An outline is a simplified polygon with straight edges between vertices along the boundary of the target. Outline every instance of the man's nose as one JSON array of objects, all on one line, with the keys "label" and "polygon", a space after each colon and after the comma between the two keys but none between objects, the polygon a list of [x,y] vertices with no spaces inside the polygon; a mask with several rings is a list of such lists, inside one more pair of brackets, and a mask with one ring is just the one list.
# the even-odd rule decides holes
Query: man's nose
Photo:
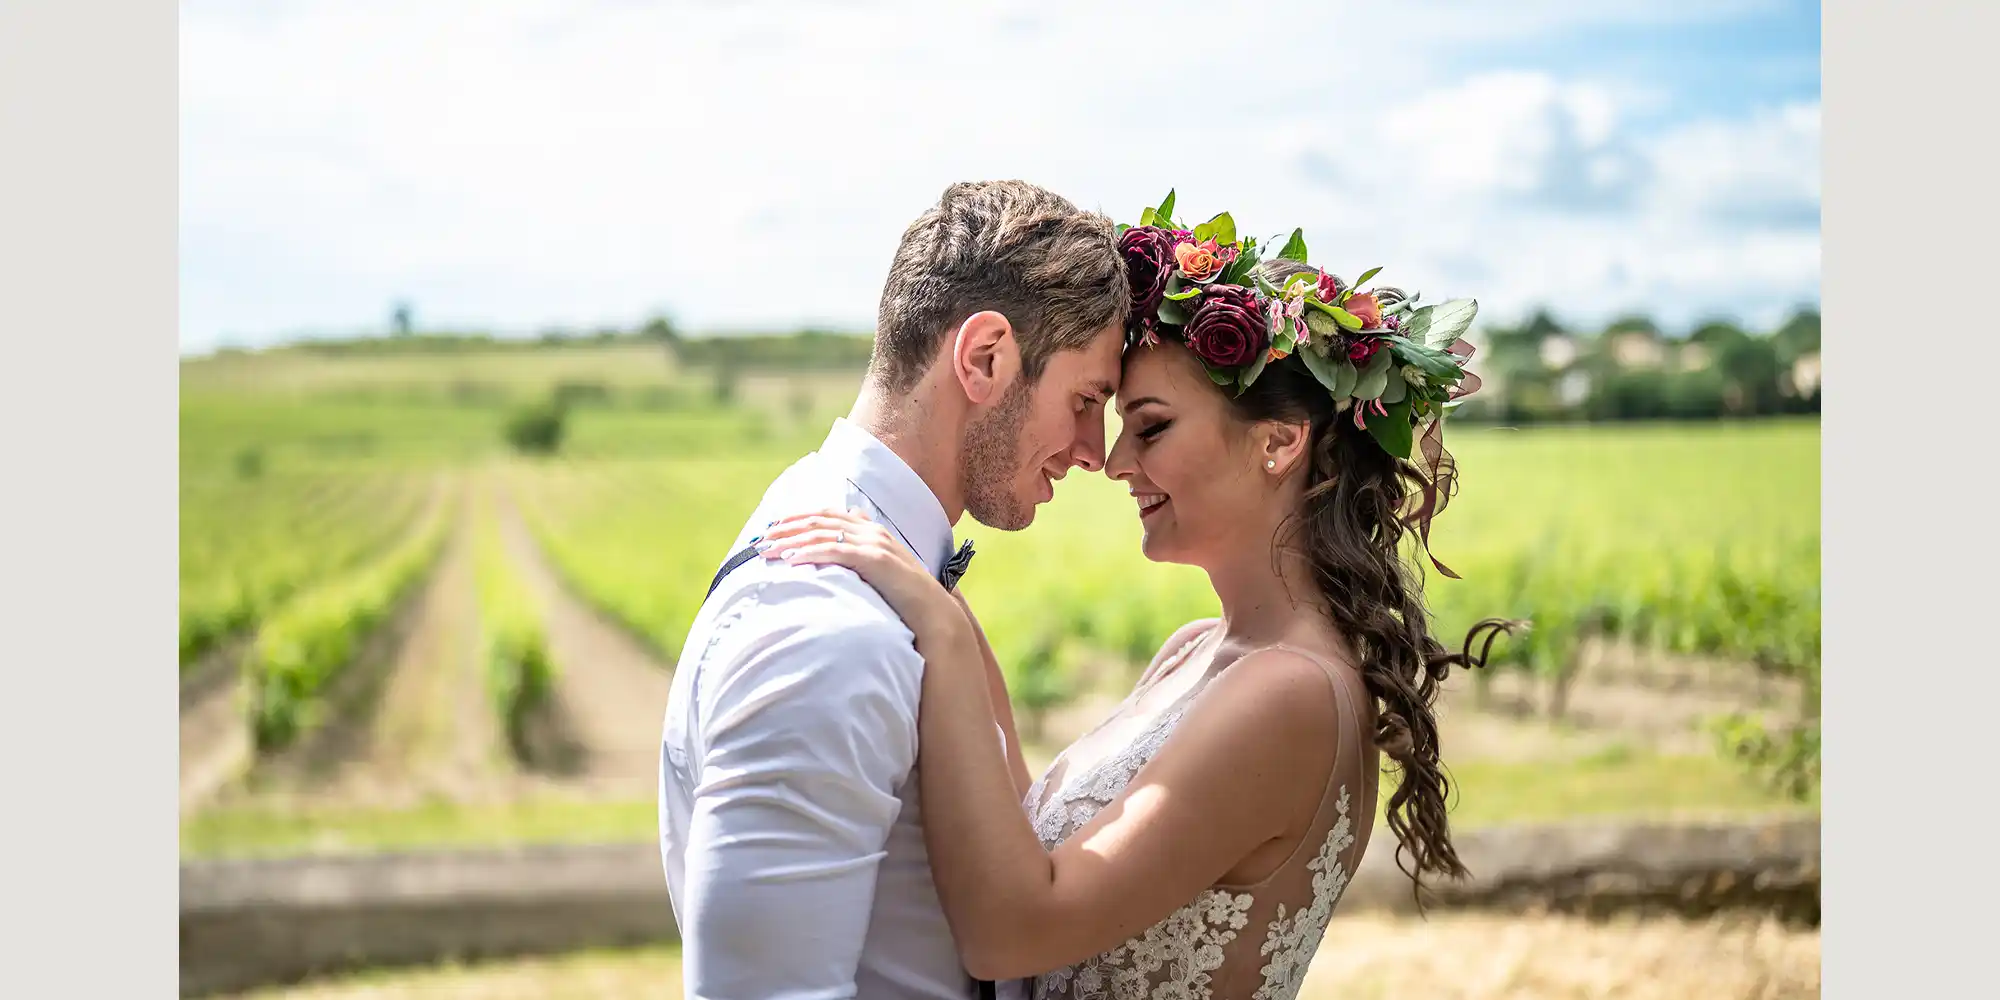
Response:
[{"label": "man's nose", "polygon": [[1096,421],[1085,419],[1070,454],[1071,464],[1092,472],[1101,471],[1105,462],[1105,436],[1102,418],[1100,414]]}]

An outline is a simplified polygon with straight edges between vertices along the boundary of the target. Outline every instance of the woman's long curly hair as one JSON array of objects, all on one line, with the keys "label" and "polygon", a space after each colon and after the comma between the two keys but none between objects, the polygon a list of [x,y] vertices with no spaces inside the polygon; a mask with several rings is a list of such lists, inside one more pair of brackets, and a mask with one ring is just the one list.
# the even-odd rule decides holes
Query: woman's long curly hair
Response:
[{"label": "woman's long curly hair", "polygon": [[[1310,420],[1310,465],[1302,507],[1282,532],[1280,546],[1305,555],[1334,626],[1354,644],[1365,685],[1378,707],[1374,744],[1399,765],[1400,781],[1388,804],[1387,823],[1398,839],[1397,864],[1411,879],[1420,910],[1425,872],[1461,878],[1467,874],[1451,843],[1447,812],[1449,781],[1443,770],[1433,705],[1449,668],[1483,666],[1495,638],[1526,623],[1495,618],[1483,620],[1469,629],[1460,652],[1450,652],[1432,636],[1430,617],[1422,599],[1421,569],[1405,562],[1402,549],[1413,529],[1447,503],[1456,474],[1448,454],[1429,467],[1390,455],[1343,410],[1303,364],[1269,364],[1249,389],[1230,399],[1235,414],[1243,420]],[[1318,272],[1302,264],[1280,258],[1258,266],[1265,279],[1280,287],[1293,274]]]}]

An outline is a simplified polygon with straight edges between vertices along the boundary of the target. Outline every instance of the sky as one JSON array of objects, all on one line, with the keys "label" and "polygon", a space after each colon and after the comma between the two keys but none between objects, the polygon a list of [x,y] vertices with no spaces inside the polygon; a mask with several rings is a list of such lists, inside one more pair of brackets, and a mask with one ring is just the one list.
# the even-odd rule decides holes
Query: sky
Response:
[{"label": "sky", "polygon": [[1196,222],[1226,209],[1246,234],[1304,233],[1315,263],[1347,277],[1379,264],[1382,283],[1480,302],[1483,319],[1509,323],[1541,308],[1578,327],[1639,311],[1674,333],[1714,317],[1766,328],[1820,297],[1821,94],[1819,5],[1775,0],[1399,0],[1395,2],[1074,4],[585,0],[425,0],[421,3],[183,0],[180,9],[180,341],[183,353],[385,330],[396,302],[410,303],[417,327],[527,335],[549,328],[631,327],[662,313],[690,332],[871,327],[882,278],[903,228],[955,180],[1021,177],[1126,223],[1175,188],[1178,216]]}]

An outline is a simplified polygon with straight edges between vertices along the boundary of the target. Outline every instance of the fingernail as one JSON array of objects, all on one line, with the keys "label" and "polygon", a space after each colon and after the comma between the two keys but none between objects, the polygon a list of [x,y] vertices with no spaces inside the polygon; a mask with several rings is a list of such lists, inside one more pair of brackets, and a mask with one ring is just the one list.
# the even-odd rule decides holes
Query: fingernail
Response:
[{"label": "fingernail", "polygon": [[798,551],[795,549],[787,549],[780,553],[780,558],[789,560]]},{"label": "fingernail", "polygon": [[749,541],[749,544],[754,545],[758,544],[762,539],[762,534],[757,536],[753,536]]}]

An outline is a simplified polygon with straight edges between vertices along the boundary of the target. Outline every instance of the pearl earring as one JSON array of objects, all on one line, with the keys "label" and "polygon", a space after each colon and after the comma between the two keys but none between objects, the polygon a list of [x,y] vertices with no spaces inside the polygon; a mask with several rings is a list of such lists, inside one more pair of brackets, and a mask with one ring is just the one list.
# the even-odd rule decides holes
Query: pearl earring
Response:
[{"label": "pearl earring", "polygon": [[1266,465],[1266,469],[1275,469],[1275,460],[1267,460]]}]

